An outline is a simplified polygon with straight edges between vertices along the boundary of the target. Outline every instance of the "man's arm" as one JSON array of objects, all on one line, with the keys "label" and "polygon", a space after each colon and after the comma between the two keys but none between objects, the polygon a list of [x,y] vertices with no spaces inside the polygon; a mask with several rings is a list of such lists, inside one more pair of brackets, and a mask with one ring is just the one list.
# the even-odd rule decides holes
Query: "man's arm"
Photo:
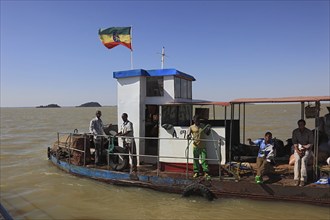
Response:
[{"label": "man's arm", "polygon": [[298,148],[298,141],[295,133],[295,129],[292,133],[292,142],[295,150],[298,154],[300,152]]},{"label": "man's arm", "polygon": [[187,139],[191,139],[191,128],[189,126],[187,133]]},{"label": "man's arm", "polygon": [[255,145],[255,143],[253,142],[251,138],[248,138],[247,140],[250,146],[251,145]]},{"label": "man's arm", "polygon": [[89,129],[90,133],[94,133],[93,134],[95,133],[94,124],[94,120],[91,120],[90,123]]},{"label": "man's arm", "polygon": [[314,143],[314,136],[312,132],[310,132],[312,131],[308,132],[308,144],[303,146],[305,149],[309,149],[312,148],[312,147]]}]

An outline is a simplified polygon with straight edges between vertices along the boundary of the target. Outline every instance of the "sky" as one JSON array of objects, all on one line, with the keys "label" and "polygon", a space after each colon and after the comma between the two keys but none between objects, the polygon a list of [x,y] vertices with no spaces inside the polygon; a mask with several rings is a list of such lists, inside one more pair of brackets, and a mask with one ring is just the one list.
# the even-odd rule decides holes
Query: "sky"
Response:
[{"label": "sky", "polygon": [[117,82],[112,72],[131,69],[130,50],[123,46],[118,46],[110,50],[103,46],[98,36],[99,28],[132,26],[133,69],[161,69],[161,49],[165,47],[166,58],[163,68],[173,68],[196,77],[193,83],[193,98],[214,101],[228,101],[238,98],[247,98],[303,96],[319,96],[330,95],[329,44],[329,1],[316,0],[308,1],[303,0],[255,1],[244,0],[240,1],[169,1],[86,1],[29,1],[1,0],[1,107],[32,107],[41,105],[56,104],[63,106],[74,106],[93,101],[105,106],[117,104]]}]

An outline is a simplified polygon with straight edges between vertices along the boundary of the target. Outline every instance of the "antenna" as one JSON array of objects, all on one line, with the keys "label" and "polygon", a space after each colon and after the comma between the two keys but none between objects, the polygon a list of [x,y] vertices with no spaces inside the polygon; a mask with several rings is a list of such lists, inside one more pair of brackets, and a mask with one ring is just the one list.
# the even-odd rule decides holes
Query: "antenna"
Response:
[{"label": "antenna", "polygon": [[[164,67],[165,57],[169,57],[165,55],[165,48],[163,45],[161,55],[161,69],[165,68]],[[159,54],[158,52],[157,54]]]},{"label": "antenna", "polygon": [[163,69],[164,65],[165,49],[164,45],[162,48],[161,59],[161,69]]}]

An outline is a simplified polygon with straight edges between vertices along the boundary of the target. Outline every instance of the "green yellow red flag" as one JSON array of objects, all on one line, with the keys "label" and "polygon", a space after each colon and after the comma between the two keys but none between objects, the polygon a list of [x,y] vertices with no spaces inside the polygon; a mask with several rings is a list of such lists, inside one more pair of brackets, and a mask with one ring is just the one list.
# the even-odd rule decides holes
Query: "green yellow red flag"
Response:
[{"label": "green yellow red flag", "polygon": [[103,29],[99,29],[99,36],[101,41],[104,45],[106,47],[109,49],[111,49],[119,45],[122,45],[132,50],[131,39],[131,27],[109,27],[111,28]]}]

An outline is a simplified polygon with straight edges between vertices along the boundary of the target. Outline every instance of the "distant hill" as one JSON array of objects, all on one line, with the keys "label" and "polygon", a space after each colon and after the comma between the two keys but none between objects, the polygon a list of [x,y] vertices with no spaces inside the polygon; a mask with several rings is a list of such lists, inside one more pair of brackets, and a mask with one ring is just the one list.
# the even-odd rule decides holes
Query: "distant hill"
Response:
[{"label": "distant hill", "polygon": [[55,104],[50,104],[45,106],[41,105],[36,107],[37,108],[61,108],[59,105]]},{"label": "distant hill", "polygon": [[86,103],[79,105],[81,106],[75,106],[78,107],[103,107],[97,102],[88,102]]}]

